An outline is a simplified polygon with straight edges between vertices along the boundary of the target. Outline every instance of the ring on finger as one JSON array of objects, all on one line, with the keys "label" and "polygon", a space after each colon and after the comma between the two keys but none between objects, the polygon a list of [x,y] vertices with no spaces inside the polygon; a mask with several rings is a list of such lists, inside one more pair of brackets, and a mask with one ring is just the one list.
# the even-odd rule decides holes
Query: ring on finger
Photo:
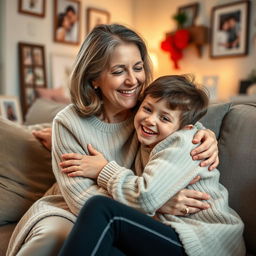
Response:
[{"label": "ring on finger", "polygon": [[182,213],[186,215],[190,214],[189,213],[189,209],[190,208],[186,207],[182,210],[181,211]]}]

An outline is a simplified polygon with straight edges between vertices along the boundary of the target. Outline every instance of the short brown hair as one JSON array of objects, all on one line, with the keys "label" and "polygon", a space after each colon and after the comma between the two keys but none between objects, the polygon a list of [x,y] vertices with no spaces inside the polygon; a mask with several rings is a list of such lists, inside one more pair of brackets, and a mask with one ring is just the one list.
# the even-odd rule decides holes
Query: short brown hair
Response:
[{"label": "short brown hair", "polygon": [[122,25],[116,24],[112,24],[110,25],[100,25],[95,27],[86,38],[81,47],[78,53],[71,76],[70,85],[71,99],[77,110],[80,114],[87,116],[99,114],[101,110],[101,96],[100,92],[97,93],[92,86],[92,81],[98,78],[102,71],[106,69],[109,63],[110,58],[113,51],[117,46],[123,43],[134,43],[138,48],[144,63],[145,77],[146,77],[145,82],[142,86],[142,92],[145,86],[150,82],[152,76],[151,69],[151,65],[147,49],[144,41],[136,32]]},{"label": "short brown hair", "polygon": [[191,75],[171,75],[167,76],[163,76],[157,79],[153,82],[146,88],[144,92],[143,99],[148,95],[159,100],[166,99],[171,110],[180,110],[182,111],[180,123],[180,129],[186,125],[191,124],[195,124],[200,118],[206,114],[209,102],[208,96],[205,90],[198,87],[194,82],[194,77]]}]

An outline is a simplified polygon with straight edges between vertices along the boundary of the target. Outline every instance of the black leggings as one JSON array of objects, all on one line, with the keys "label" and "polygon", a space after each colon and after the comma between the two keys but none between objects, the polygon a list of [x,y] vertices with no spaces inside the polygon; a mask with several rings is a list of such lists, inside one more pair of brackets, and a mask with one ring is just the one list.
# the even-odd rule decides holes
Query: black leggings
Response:
[{"label": "black leggings", "polygon": [[152,255],[185,255],[183,247],[176,232],[170,227],[161,223],[146,215],[134,209],[109,198],[102,196],[95,196],[88,200],[82,209],[76,222],[69,236],[61,250],[60,256],[81,255],[85,256],[94,255],[102,256],[109,255],[129,255],[133,256]]}]

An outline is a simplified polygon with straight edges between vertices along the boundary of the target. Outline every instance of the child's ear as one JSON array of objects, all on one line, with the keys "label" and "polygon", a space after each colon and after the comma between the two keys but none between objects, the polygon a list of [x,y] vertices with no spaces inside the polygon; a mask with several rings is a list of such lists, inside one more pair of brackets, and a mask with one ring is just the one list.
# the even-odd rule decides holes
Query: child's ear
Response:
[{"label": "child's ear", "polygon": [[190,125],[187,125],[182,128],[182,129],[189,130],[193,128],[194,127],[191,123]]}]

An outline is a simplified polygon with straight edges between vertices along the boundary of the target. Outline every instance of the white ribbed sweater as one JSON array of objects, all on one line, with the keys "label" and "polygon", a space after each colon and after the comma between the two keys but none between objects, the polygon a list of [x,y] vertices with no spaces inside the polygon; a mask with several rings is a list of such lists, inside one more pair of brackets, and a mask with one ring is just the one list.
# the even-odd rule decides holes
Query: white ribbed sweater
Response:
[{"label": "white ribbed sweater", "polygon": [[[193,161],[190,155],[191,150],[196,146],[192,144],[193,135],[199,130],[195,127],[190,130],[181,130],[176,132],[155,146],[151,152],[147,151],[141,147],[136,159],[135,166],[136,173],[126,168],[122,167],[113,161],[111,162],[102,169],[97,181],[100,186],[106,189],[113,198],[123,203],[153,216],[159,208],[171,197],[183,188],[196,189],[194,190],[205,192],[211,195],[209,202],[212,208],[184,217],[157,213],[156,216],[161,222],[174,228],[178,234],[188,255],[199,256],[245,256],[245,248],[242,235],[244,226],[239,216],[228,205],[228,193],[224,186],[219,183],[219,170],[209,172],[207,167],[199,167],[199,161]],[[193,185],[188,185],[191,180],[198,175],[202,176],[200,181]]]},{"label": "white ribbed sweater", "polygon": [[[80,210],[84,204],[91,196],[99,194],[108,196],[111,195],[122,202],[128,198],[131,190],[129,186],[125,190],[125,180],[127,177],[127,173],[133,174],[134,184],[136,184],[136,177],[130,170],[138,149],[138,144],[134,131],[132,118],[124,122],[116,124],[110,124],[102,122],[95,117],[83,118],[78,116],[73,106],[70,105],[58,114],[54,121],[53,130],[53,147],[52,152],[53,160],[53,170],[58,182],[47,192],[45,196],[36,202],[23,217],[15,229],[9,244],[7,256],[11,256],[16,255],[29,232],[37,222],[46,217],[54,215],[64,217],[74,222]],[[102,152],[109,161],[114,160],[102,171],[98,181],[100,186],[93,180],[80,177],[70,178],[61,172],[58,164],[63,153],[78,152],[76,153],[87,154],[87,144],[91,143],[98,151]],[[168,200],[165,193],[159,193],[153,201],[150,193],[143,193],[143,200],[137,201],[136,197],[132,200],[128,200],[127,204],[149,214],[153,214],[159,202]],[[177,218],[170,216],[159,216],[164,222],[171,217],[175,219],[172,226],[177,225],[176,229],[182,241],[186,239],[192,244],[191,249],[195,243],[198,248],[197,237],[192,241],[186,237],[194,237],[194,233],[189,230],[184,229],[183,234],[179,233],[179,225],[184,226],[183,218]],[[211,241],[205,252],[202,252],[206,254],[197,253],[190,255],[219,255],[213,251],[207,250],[215,243]],[[241,241],[235,245],[224,235],[225,240],[220,242],[238,248]],[[239,231],[241,234],[243,226],[235,214],[234,219],[239,223],[233,227],[240,227]],[[204,229],[197,235],[200,237],[207,237],[208,230]],[[155,182],[156,191],[161,191],[162,183]],[[206,188],[202,189],[200,185],[192,187],[207,192]],[[137,167],[141,159],[137,159],[136,163]],[[115,188],[116,186],[120,189],[118,194]],[[210,239],[214,240],[218,233],[217,233]],[[151,178],[151,175],[147,175],[146,180]],[[124,170],[124,176],[120,175]],[[234,228],[234,234],[238,228]],[[141,166],[140,173],[144,167]],[[230,235],[232,238],[237,236]],[[218,254],[221,255],[230,255],[228,254]],[[157,170],[160,170],[157,165]],[[179,166],[180,169],[184,167]]]}]

